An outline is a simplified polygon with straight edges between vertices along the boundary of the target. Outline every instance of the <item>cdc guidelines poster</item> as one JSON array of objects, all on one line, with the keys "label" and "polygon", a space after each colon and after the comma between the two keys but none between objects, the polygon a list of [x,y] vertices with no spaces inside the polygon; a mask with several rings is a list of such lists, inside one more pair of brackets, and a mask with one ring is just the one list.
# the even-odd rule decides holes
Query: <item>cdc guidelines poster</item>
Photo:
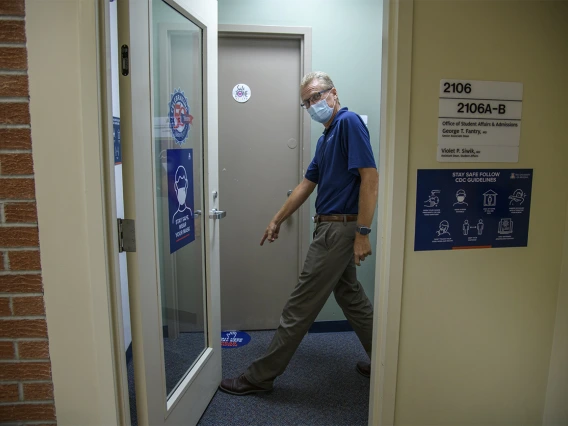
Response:
[{"label": "cdc guidelines poster", "polygon": [[528,237],[533,173],[533,169],[461,169],[435,170],[418,170],[417,177],[416,217],[415,226],[415,251],[464,249],[470,248],[525,247],[528,243]]}]

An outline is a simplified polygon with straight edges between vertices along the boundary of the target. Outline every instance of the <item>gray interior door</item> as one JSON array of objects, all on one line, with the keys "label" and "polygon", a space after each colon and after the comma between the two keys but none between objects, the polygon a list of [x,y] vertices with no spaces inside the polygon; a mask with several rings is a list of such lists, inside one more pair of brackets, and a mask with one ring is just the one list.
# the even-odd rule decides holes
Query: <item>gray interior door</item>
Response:
[{"label": "gray interior door", "polygon": [[[272,329],[278,326],[281,311],[298,278],[299,266],[300,219],[297,212],[282,225],[279,239],[272,244],[258,245],[270,220],[286,200],[287,193],[297,185],[301,177],[299,82],[301,78],[301,49],[299,40],[267,38],[221,37],[219,41],[219,153],[220,187],[224,207],[229,213],[221,224],[221,296],[222,328],[247,330]],[[237,102],[233,97],[233,88],[239,84],[246,84],[250,89],[250,98],[245,102]]]}]

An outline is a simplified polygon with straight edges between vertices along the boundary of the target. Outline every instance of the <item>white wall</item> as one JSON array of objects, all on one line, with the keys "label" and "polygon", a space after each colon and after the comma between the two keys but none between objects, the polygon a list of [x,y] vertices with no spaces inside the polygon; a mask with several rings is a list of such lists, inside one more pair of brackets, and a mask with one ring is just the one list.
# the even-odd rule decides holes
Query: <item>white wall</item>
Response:
[{"label": "white wall", "polygon": [[545,410],[543,424],[545,426],[553,426],[568,425],[568,214],[564,234],[564,248],[560,281],[556,311],[555,327],[553,344],[548,377],[548,386],[546,396]]},{"label": "white wall", "polygon": [[[395,423],[401,425],[537,425],[542,423],[548,382],[563,249],[568,191],[568,148],[565,125],[568,115],[566,70],[568,66],[568,39],[567,34],[568,2],[514,1],[500,2],[416,0],[414,4],[412,61],[410,151],[407,196],[407,216]],[[534,168],[534,175],[528,248],[426,252],[413,252],[417,168]],[[522,82],[524,86],[523,114],[519,164],[478,163],[474,164],[442,164],[436,162],[438,97],[439,81],[444,78]]]},{"label": "white wall", "polygon": [[100,94],[98,84],[97,3],[93,1],[72,2],[56,0],[27,0],[26,5],[26,28],[30,90],[30,106],[42,268],[55,404],[58,425],[119,425],[114,376],[110,307],[111,293],[105,252],[106,238],[104,215],[102,135],[99,106]]}]

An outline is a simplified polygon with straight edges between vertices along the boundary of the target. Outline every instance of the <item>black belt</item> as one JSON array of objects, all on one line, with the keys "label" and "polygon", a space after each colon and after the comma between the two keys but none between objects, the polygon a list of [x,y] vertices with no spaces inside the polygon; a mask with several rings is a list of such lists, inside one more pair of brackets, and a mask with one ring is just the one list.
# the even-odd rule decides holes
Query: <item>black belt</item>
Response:
[{"label": "black belt", "polygon": [[359,216],[355,215],[317,215],[313,217],[313,223],[330,222],[356,222]]}]

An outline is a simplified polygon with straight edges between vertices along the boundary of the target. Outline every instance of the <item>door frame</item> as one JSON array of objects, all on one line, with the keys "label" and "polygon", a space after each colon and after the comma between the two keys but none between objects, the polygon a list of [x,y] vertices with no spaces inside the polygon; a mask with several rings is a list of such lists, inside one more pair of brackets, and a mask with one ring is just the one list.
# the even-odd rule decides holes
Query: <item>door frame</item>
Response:
[{"label": "door frame", "polygon": [[379,160],[378,236],[376,248],[375,295],[374,302],[375,312],[373,324],[373,345],[371,361],[371,380],[368,425],[394,426],[395,418],[403,279],[407,214],[408,173],[410,130],[411,83],[413,35],[413,16],[414,0],[383,0],[383,26]]},{"label": "door frame", "polygon": [[[302,76],[312,71],[312,27],[299,27],[252,25],[218,24],[218,38],[252,38],[265,39],[263,38],[294,40],[300,40],[300,64]],[[302,109],[298,108],[298,113],[300,117],[300,139],[299,144],[300,148],[300,172],[298,178],[300,184],[311,161],[311,119],[307,118]],[[299,208],[300,225],[298,231],[299,248],[298,253],[298,275],[300,274],[308,251],[310,242],[308,238],[310,234],[310,205],[305,203]]]},{"label": "door frame", "polygon": [[[129,410],[125,352],[121,330],[122,318],[118,269],[116,211],[113,207],[114,167],[110,86],[108,0],[87,1],[81,8],[51,0],[43,2],[28,2],[26,10],[26,30],[29,64],[31,128],[34,141],[33,153],[41,247],[41,258],[52,373],[58,422],[64,424],[96,422],[110,425],[127,424]],[[393,425],[394,421],[404,253],[408,167],[413,0],[383,0],[383,55],[380,150],[379,235],[376,248],[377,260],[375,302],[378,312],[374,321],[374,328],[369,425]],[[49,120],[51,111],[66,111],[74,124],[61,133],[59,119]],[[53,158],[68,162],[64,180],[53,168]],[[77,241],[77,232],[70,232],[69,223],[85,224],[81,241]],[[60,58],[66,66],[55,71],[46,58]],[[64,195],[63,204],[77,208],[62,209],[52,189]],[[83,357],[70,356],[69,348],[81,348]],[[81,327],[81,333],[69,333],[70,317],[75,327]],[[60,52],[78,51],[81,55],[69,56]],[[82,296],[69,303],[69,293]],[[47,86],[43,72],[52,72]],[[69,108],[71,98],[80,108]],[[85,361],[94,368],[84,370]],[[61,49],[61,39],[65,42],[66,49]],[[85,388],[85,379],[93,385]],[[76,168],[77,159],[83,164]]]}]

